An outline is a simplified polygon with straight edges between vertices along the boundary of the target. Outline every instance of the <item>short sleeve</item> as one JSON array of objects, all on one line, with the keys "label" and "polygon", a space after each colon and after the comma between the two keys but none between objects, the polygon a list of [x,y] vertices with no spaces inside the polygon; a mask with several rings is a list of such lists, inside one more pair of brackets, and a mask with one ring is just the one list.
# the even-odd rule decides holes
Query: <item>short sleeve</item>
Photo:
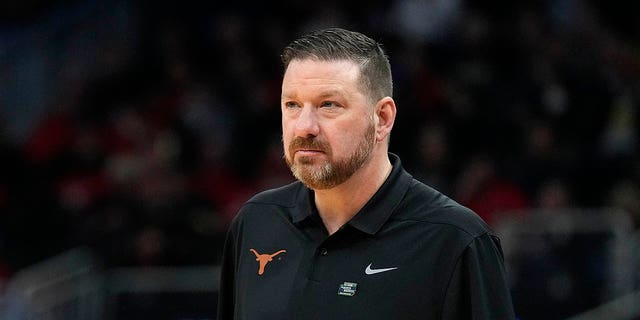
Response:
[{"label": "short sleeve", "polygon": [[443,320],[465,319],[484,320],[511,320],[515,318],[510,292],[507,284],[503,253],[498,238],[490,234],[484,234],[475,238],[466,248],[459,258],[450,279],[445,298],[442,315]]}]

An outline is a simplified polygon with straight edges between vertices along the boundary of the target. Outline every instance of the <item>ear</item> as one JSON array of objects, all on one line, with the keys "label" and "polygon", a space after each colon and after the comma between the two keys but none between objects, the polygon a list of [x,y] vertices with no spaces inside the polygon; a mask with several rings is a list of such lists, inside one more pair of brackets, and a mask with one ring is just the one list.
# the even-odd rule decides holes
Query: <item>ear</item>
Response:
[{"label": "ear", "polygon": [[375,112],[374,116],[376,121],[376,142],[380,142],[386,140],[392,130],[396,115],[396,106],[394,101],[392,98],[387,96],[379,100],[376,105]]}]

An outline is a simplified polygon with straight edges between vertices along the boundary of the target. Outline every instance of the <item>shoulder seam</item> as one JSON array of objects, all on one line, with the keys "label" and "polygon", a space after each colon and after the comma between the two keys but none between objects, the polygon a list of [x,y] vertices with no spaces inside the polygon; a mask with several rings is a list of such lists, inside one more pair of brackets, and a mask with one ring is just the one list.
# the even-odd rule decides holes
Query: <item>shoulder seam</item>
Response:
[{"label": "shoulder seam", "polygon": [[286,208],[292,208],[296,206],[296,204],[294,203],[289,204],[285,204],[273,202],[265,201],[254,200],[250,200],[246,202],[244,206],[252,204],[257,205],[268,205]]},{"label": "shoulder seam", "polygon": [[461,227],[455,224],[446,222],[434,222],[426,220],[410,219],[394,219],[392,220],[399,221],[404,221],[421,223],[434,224],[445,225],[450,226],[454,228],[463,232],[474,239],[481,236],[485,234],[491,234],[491,230],[485,229],[481,232],[477,234],[474,234],[464,228]]}]

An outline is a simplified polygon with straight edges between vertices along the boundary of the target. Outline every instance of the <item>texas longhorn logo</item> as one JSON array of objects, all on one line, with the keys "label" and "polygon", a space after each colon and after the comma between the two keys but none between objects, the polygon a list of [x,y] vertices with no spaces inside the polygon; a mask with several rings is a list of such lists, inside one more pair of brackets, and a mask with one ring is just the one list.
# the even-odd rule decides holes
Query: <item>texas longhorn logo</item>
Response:
[{"label": "texas longhorn logo", "polygon": [[262,275],[264,272],[265,267],[267,263],[272,261],[274,257],[282,253],[286,253],[286,250],[280,250],[272,254],[260,254],[254,249],[250,249],[251,253],[252,251],[256,257],[256,261],[260,262],[259,263],[259,266],[258,275]]}]

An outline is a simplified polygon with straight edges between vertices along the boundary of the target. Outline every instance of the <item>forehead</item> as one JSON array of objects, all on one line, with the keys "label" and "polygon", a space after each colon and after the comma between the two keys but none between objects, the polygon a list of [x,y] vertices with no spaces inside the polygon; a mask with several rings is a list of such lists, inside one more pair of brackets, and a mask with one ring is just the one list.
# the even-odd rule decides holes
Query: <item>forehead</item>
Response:
[{"label": "forehead", "polygon": [[360,68],[358,64],[352,61],[348,60],[327,61],[311,59],[305,59],[301,60],[292,60],[289,64],[285,72],[282,85],[283,95],[287,95],[294,94],[296,91],[306,89],[314,89],[339,90],[343,89],[350,90],[358,89],[360,74]]}]

